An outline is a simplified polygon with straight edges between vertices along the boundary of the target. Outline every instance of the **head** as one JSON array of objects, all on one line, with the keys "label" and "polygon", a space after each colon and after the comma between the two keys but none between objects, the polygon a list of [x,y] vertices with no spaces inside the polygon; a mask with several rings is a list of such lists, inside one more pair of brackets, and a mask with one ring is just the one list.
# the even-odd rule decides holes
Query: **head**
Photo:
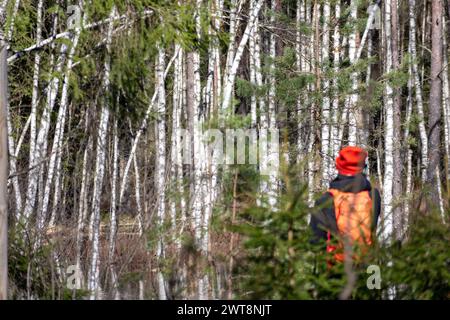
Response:
[{"label": "head", "polygon": [[336,167],[339,174],[349,176],[353,176],[357,174],[362,173],[365,167],[366,159],[368,155],[367,151],[359,147],[353,146],[347,146],[340,150],[338,157],[336,159]]}]

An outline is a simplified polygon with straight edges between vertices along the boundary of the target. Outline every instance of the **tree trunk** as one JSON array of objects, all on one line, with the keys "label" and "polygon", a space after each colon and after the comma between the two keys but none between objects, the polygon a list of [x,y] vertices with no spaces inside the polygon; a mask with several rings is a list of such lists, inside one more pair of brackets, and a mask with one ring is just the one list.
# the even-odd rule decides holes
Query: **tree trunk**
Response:
[{"label": "tree trunk", "polygon": [[[385,158],[384,165],[383,204],[383,240],[388,243],[393,239],[391,239],[393,232],[393,197],[394,161],[394,147],[393,143],[394,137],[394,121],[393,90],[388,80],[385,85],[385,91],[384,102],[385,106],[384,133]],[[391,0],[386,0],[384,4],[385,28],[385,73],[391,72],[393,67],[392,60],[392,36],[391,19],[392,15],[391,10]]]},{"label": "tree trunk", "polygon": [[329,1],[325,1],[323,7],[323,19],[322,42],[322,73],[323,77],[322,86],[323,99],[322,104],[322,115],[321,122],[322,128],[321,143],[322,171],[322,185],[325,189],[328,186],[331,175],[329,169],[329,163],[331,162],[330,145],[330,109],[329,86],[329,81],[327,73],[329,66],[329,39],[330,5]]},{"label": "tree trunk", "polygon": [[[103,181],[105,166],[107,142],[107,138],[109,115],[109,102],[107,98],[105,98],[102,103],[100,118],[98,129],[97,144],[96,143],[97,152],[95,166],[91,221],[92,229],[92,256],[89,277],[90,300],[96,299],[99,297],[100,281],[100,250],[99,246],[100,228],[100,204],[102,192]],[[110,14],[111,21],[108,27],[107,40],[107,53],[106,60],[104,64],[103,89],[102,87],[104,93],[108,92],[110,87],[110,48],[113,25],[113,17],[116,16],[116,10],[114,6]]]},{"label": "tree trunk", "polygon": [[426,180],[426,175],[428,164],[428,138],[425,126],[423,102],[422,88],[417,61],[416,36],[416,20],[415,16],[416,8],[416,0],[409,0],[409,43],[411,54],[411,64],[415,89],[415,94],[419,124],[419,129],[421,144],[421,177],[423,184]]},{"label": "tree trunk", "polygon": [[439,203],[438,192],[438,186],[441,182],[437,180],[436,171],[439,167],[440,155],[440,128],[441,114],[442,92],[442,83],[440,75],[443,68],[443,60],[442,19],[443,7],[442,0],[432,0],[432,10],[431,39],[432,43],[431,62],[430,87],[428,126],[429,146],[428,150],[429,154],[429,165],[427,169],[427,183],[430,190],[430,204],[435,204]]},{"label": "tree trunk", "polygon": [[[395,87],[393,97],[393,109],[394,115],[393,119],[394,131],[393,135],[399,139],[396,142],[393,152],[394,163],[393,172],[393,200],[396,201],[402,194],[402,166],[403,168],[402,154],[404,151],[402,147],[401,134],[401,97],[399,89]],[[398,0],[391,0],[392,32],[392,65],[394,73],[400,68],[399,49],[399,41],[398,36],[399,32],[398,27],[399,23],[398,18]],[[394,235],[398,240],[402,234],[401,229],[401,222],[403,219],[403,209],[400,203],[396,203],[393,209],[393,229]]]},{"label": "tree trunk", "polygon": [[[7,43],[4,38],[3,32],[0,27],[0,125],[0,208],[0,300],[6,300],[8,297],[8,216],[7,183],[9,167],[8,166],[8,137],[7,126],[8,84],[7,59]],[[3,10],[0,10],[0,25],[3,25],[4,19]]]},{"label": "tree trunk", "polygon": [[[158,45],[158,54],[156,64],[156,71],[158,98],[157,108],[156,135],[157,139],[156,150],[155,181],[155,192],[158,196],[157,201],[157,216],[158,226],[161,231],[165,220],[165,211],[166,193],[165,189],[166,185],[165,181],[166,173],[166,166],[165,162],[166,156],[166,136],[165,121],[166,105],[164,73],[165,63],[165,49],[160,45]],[[158,270],[158,288],[159,298],[166,301],[167,297],[165,287],[165,280],[161,270]],[[164,258],[163,236],[160,231],[157,248],[157,257],[161,265]]]}]

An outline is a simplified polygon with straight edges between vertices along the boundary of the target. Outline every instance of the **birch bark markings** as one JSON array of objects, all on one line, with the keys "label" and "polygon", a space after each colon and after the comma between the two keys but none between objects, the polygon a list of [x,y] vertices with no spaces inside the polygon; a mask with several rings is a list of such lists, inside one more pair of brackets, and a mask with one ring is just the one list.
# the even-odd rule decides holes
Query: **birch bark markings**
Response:
[{"label": "birch bark markings", "polygon": [[[30,150],[29,157],[30,167],[33,168],[36,164],[36,126],[37,109],[39,85],[40,52],[35,53],[32,95],[30,121]],[[34,198],[36,191],[37,184],[35,173],[38,169],[31,169],[29,177],[29,183],[26,202],[24,210],[24,215],[27,222],[33,208],[35,200]],[[42,32],[42,22],[43,0],[39,0],[37,8],[37,17],[36,40],[37,44],[41,42]]]},{"label": "birch bark markings", "polygon": [[443,87],[442,92],[442,103],[443,107],[442,110],[443,114],[444,134],[445,156],[445,176],[447,187],[449,189],[450,175],[450,118],[449,114],[450,110],[450,92],[448,71],[448,55],[447,30],[446,25],[447,21],[444,15],[442,24],[443,32],[443,48],[444,52],[443,57],[443,64],[444,68],[442,72],[442,83]]},{"label": "birch bark markings", "polygon": [[[59,77],[53,76],[47,88],[47,101],[41,116],[39,128],[36,139],[35,151],[33,155],[30,155],[30,170],[28,179],[27,196],[23,213],[25,220],[27,224],[31,215],[35,210],[36,206],[36,196],[38,189],[39,182],[42,181],[43,171],[42,167],[47,147],[47,138],[50,125],[50,116],[55,104],[59,87]],[[68,47],[67,45],[63,43],[60,50],[57,64],[55,69],[55,73],[60,73],[62,69]]]},{"label": "birch bark markings", "polygon": [[[165,184],[166,172],[166,144],[165,123],[166,103],[164,74],[165,62],[165,51],[161,44],[158,44],[158,52],[156,64],[156,73],[158,97],[156,127],[155,125],[157,139],[156,150],[155,180],[155,189],[158,196],[157,203],[157,218],[159,233],[158,242],[156,252],[159,263],[164,259],[164,242],[162,232],[162,228],[165,218],[165,205],[166,199],[165,192],[166,182]],[[165,288],[165,280],[160,269],[158,271],[158,289],[159,297],[162,301],[167,299]]]},{"label": "birch bark markings", "polygon": [[[0,27],[0,300],[6,300],[8,297],[8,210],[7,191],[8,165],[8,149],[7,145],[8,139],[7,124],[8,88],[7,55],[7,43],[4,38],[3,30]],[[0,7],[0,22],[3,23],[5,19],[3,8]]]},{"label": "birch bark markings", "polygon": [[[297,70],[300,74],[307,71],[305,69],[306,54],[305,50],[306,44],[304,41],[303,33],[301,29],[305,21],[305,7],[304,0],[297,0],[296,19],[296,43],[295,47],[296,57],[296,64]],[[304,104],[303,106],[304,99],[304,95],[301,93],[299,93],[297,99],[297,105],[296,103],[297,113],[298,128],[297,137],[297,163],[301,162],[304,155],[304,139],[303,132],[305,112],[303,112]]]},{"label": "birch bark markings", "polygon": [[119,148],[118,125],[118,121],[115,117],[113,128],[113,147],[112,166],[111,189],[110,221],[110,228],[108,246],[108,267],[110,268],[111,276],[111,281],[113,290],[113,294],[115,299],[120,298],[118,287],[117,278],[114,262],[114,258],[116,245],[117,221],[117,185],[119,169]]},{"label": "birch bark markings", "polygon": [[[398,197],[402,196],[402,172],[403,162],[401,157],[404,152],[403,145],[404,142],[401,141],[401,127],[402,123],[401,118],[401,93],[399,88],[394,88],[393,93],[393,130],[394,128],[393,137],[399,137],[393,150],[393,200],[396,204],[393,210],[393,229],[394,235],[398,240],[401,233],[401,222],[403,218],[403,207],[397,203]],[[392,42],[392,67],[394,72],[398,71],[400,67],[399,38],[399,27],[398,0],[392,0],[391,4]]]},{"label": "birch bark markings", "polygon": [[[171,213],[172,232],[176,243],[177,249],[181,249],[181,236],[178,232],[182,230],[186,219],[185,207],[186,207],[183,188],[182,155],[181,124],[182,110],[184,103],[184,71],[183,65],[184,57],[184,53],[181,49],[181,45],[175,44],[175,51],[180,50],[174,64],[174,79],[173,98],[172,121],[171,144],[171,161],[172,191],[174,191],[175,195],[171,200],[171,205],[170,209]],[[177,209],[179,203],[180,211],[180,218],[178,221]]]},{"label": "birch bark markings", "polygon": [[322,116],[321,120],[322,130],[321,140],[322,170],[322,186],[327,188],[330,178],[329,164],[331,160],[330,149],[330,115],[329,80],[327,75],[329,64],[329,47],[330,37],[329,33],[330,13],[330,5],[329,1],[325,1],[323,7],[323,16],[322,39],[322,70],[321,72],[323,77],[322,86],[322,93],[324,94],[322,104]]},{"label": "birch bark markings", "polygon": [[421,144],[421,176],[422,182],[426,182],[426,175],[428,164],[428,139],[427,132],[425,126],[423,102],[422,88],[417,61],[418,57],[417,54],[416,43],[416,19],[415,15],[416,9],[416,0],[409,0],[409,43],[411,54],[411,64],[414,83],[415,94],[418,118],[419,122],[419,129]]},{"label": "birch bark markings", "polygon": [[[59,108],[56,125],[47,173],[47,178],[43,195],[44,196],[38,217],[38,229],[41,230],[44,226],[45,219],[47,218],[48,205],[53,177],[55,180],[55,184],[57,184],[60,176],[61,151],[64,134],[67,109],[69,103],[68,99],[69,89],[70,74],[72,70],[74,56],[77,48],[81,31],[78,27],[74,32],[74,33],[67,59],[67,65],[64,74],[63,83]],[[52,214],[49,226],[53,227],[56,218],[54,214]],[[54,208],[57,206],[58,196],[56,196],[53,204]],[[59,189],[55,186],[55,195],[59,194]]]},{"label": "birch bark markings", "polygon": [[223,116],[230,111],[229,109],[231,106],[232,97],[232,93],[237,71],[243,52],[255,23],[256,20],[264,1],[262,0],[256,0],[254,7],[252,12],[250,12],[248,22],[236,52],[232,58],[230,58],[232,62],[228,67],[226,81],[224,85],[223,100],[221,111]]},{"label": "birch bark markings", "polygon": [[334,160],[337,156],[340,147],[341,141],[339,138],[339,110],[338,83],[338,75],[340,67],[340,57],[341,53],[340,38],[340,29],[339,22],[341,14],[341,8],[340,1],[337,1],[335,5],[335,25],[333,37],[333,68],[334,76],[332,82],[332,88],[334,95],[332,102],[332,115],[330,143],[331,144],[330,148],[331,158],[332,161],[329,162],[329,171],[331,175],[335,175],[336,173],[335,165]]},{"label": "birch bark markings", "polygon": [[[358,95],[357,91],[358,83],[358,75],[356,71],[351,73],[351,92],[348,98],[347,106],[346,107],[347,111],[349,128],[348,139],[349,145],[356,145],[358,141],[358,127],[357,123],[358,113],[359,112],[357,104],[358,102]],[[357,37],[357,28],[356,24],[357,20],[357,0],[351,0],[350,7],[350,15],[353,26],[352,27],[352,31],[348,39],[349,51],[349,55],[350,63],[353,64],[356,62],[356,57],[357,43],[356,45]]]},{"label": "birch bark markings", "polygon": [[[11,114],[9,111],[9,107],[8,105],[7,116],[8,138],[8,145],[10,157],[9,158],[9,169],[11,174],[17,172],[17,162],[18,150],[20,150],[21,143],[24,137],[31,120],[30,117],[24,127],[21,137],[18,142],[18,146],[15,146],[15,142],[13,136],[13,130],[11,120]],[[22,196],[19,184],[18,176],[15,176],[8,180],[8,184],[12,182],[14,194],[15,206],[15,216],[17,222],[20,218],[22,207]],[[20,0],[16,0],[15,2],[6,40],[8,47],[12,39],[13,34],[15,25],[15,19],[20,4]],[[3,1],[6,9],[7,0]],[[36,31],[36,36],[40,33]]]},{"label": "birch bark markings", "polygon": [[[391,239],[393,232],[393,193],[394,165],[394,147],[393,143],[394,137],[394,117],[393,94],[393,90],[388,81],[386,81],[384,102],[385,112],[384,138],[385,144],[384,179],[383,190],[383,240],[388,243],[393,239]],[[384,13],[385,20],[384,24],[385,32],[385,72],[387,74],[392,71],[392,51],[391,4],[391,0],[385,0]]]},{"label": "birch bark markings", "polygon": [[[107,138],[109,115],[109,103],[106,97],[102,104],[96,144],[96,157],[94,177],[93,195],[92,204],[92,217],[91,215],[93,229],[92,234],[92,256],[89,275],[89,283],[88,288],[90,291],[90,300],[97,299],[99,296],[100,282],[99,278],[100,274],[100,254],[99,250],[100,222],[100,205],[102,190],[105,165],[107,142]],[[108,92],[110,83],[110,49],[112,37],[113,24],[114,22],[112,18],[116,15],[116,10],[114,6],[110,14],[110,21],[107,32],[107,54],[104,66],[104,72],[102,89],[104,93]]]}]

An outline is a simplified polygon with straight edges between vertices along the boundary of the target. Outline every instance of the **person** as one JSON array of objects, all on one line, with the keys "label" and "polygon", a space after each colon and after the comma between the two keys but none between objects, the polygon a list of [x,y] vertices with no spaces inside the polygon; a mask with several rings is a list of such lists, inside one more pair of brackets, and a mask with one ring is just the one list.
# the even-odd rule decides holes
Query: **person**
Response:
[{"label": "person", "polygon": [[[330,183],[329,188],[315,203],[315,211],[311,216],[310,225],[313,234],[312,243],[326,242],[326,251],[331,253],[334,259],[332,263],[344,261],[344,238],[349,239],[353,248],[363,248],[371,245],[375,234],[381,207],[381,200],[380,193],[377,189],[372,187],[365,174],[367,153],[364,149],[354,146],[348,146],[341,149],[335,163],[339,175]],[[356,251],[351,257],[355,260]]]}]

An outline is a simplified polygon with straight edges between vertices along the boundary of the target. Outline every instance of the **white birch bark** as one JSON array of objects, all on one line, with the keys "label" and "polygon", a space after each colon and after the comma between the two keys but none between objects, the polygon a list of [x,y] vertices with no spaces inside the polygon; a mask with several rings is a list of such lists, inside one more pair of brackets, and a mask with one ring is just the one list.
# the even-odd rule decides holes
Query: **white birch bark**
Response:
[{"label": "white birch bark", "polygon": [[440,173],[438,166],[435,171],[436,176],[437,190],[438,192],[439,208],[441,216],[442,222],[444,225],[446,222],[446,218],[445,213],[444,202],[442,193],[442,189]]},{"label": "white birch bark", "polygon": [[240,19],[238,17],[241,11],[242,5],[244,1],[236,0],[230,0],[229,17],[229,46],[227,51],[225,72],[224,73],[224,82],[223,80],[224,85],[229,81],[227,81],[229,74],[232,67],[234,58],[236,53],[236,32],[239,28],[240,23]]},{"label": "white birch bark", "polygon": [[[333,70],[335,75],[332,81],[332,89],[334,93],[334,96],[332,100],[332,109],[331,111],[332,115],[331,136],[330,140],[331,146],[331,160],[329,164],[329,171],[331,175],[335,175],[336,173],[335,165],[334,160],[337,156],[340,147],[342,142],[339,138],[339,107],[338,86],[338,81],[337,76],[339,72],[340,66],[340,56],[341,52],[340,41],[340,31],[339,24],[337,21],[334,29],[333,40]],[[338,22],[340,18],[341,8],[340,1],[337,1],[335,5],[335,18]]]},{"label": "white birch bark", "polygon": [[[72,30],[68,30],[60,33],[54,34],[50,37],[43,40],[39,43],[26,48],[16,52],[10,56],[9,56],[7,60],[8,64],[14,63],[18,58],[22,57],[26,53],[41,49],[46,46],[52,44],[57,40],[67,38],[72,34]],[[123,21],[127,19],[127,14],[122,15],[118,15],[112,18],[108,18],[98,21],[87,24],[88,23],[83,23],[83,30],[89,30],[94,29],[101,26],[107,25],[111,22],[113,23],[119,21]],[[139,18],[144,18],[152,14],[153,14],[153,10],[143,10],[143,11]]]},{"label": "white birch bark", "polygon": [[91,300],[98,298],[100,285],[99,281],[100,265],[99,238],[100,234],[100,204],[104,173],[106,152],[106,139],[109,116],[109,110],[105,105],[101,111],[98,136],[97,139],[97,151],[94,178],[93,196],[92,203],[92,213],[93,211],[92,220],[92,255],[89,278],[89,284],[88,288],[91,292],[90,297]]},{"label": "white birch bark", "polygon": [[[9,27],[7,35],[8,42],[11,41],[13,34],[15,25],[15,21],[20,4],[20,0],[16,0],[14,3],[13,11],[11,15]],[[38,22],[42,17],[42,14],[41,17],[38,18]],[[39,2],[37,10],[39,11]]]},{"label": "white birch bark", "polygon": [[[182,182],[178,178],[178,173],[179,167],[178,158],[181,153],[179,141],[179,119],[181,106],[180,102],[181,98],[181,87],[182,59],[179,54],[174,64],[173,96],[172,117],[171,146],[171,171],[172,183],[171,187],[175,194],[175,196],[170,199],[170,210],[172,230],[174,239],[177,243],[177,249],[179,245],[177,234],[177,197],[182,197],[182,193],[179,192],[178,183]],[[181,46],[179,44],[175,44],[175,51]]]},{"label": "white birch bark", "polygon": [[[56,101],[59,85],[59,77],[54,76],[51,80],[47,88],[47,100],[41,117],[40,124],[36,139],[35,151],[32,157],[30,154],[30,167],[31,169],[29,173],[27,191],[27,196],[23,213],[26,222],[28,221],[35,208],[36,198],[36,194],[38,190],[38,182],[42,177],[42,166],[45,155],[47,144],[47,138],[50,125],[50,116]],[[62,70],[63,63],[68,46],[66,44],[62,44],[60,50],[57,64],[55,70],[56,73],[60,73]]]},{"label": "white birch bark", "polygon": [[[31,107],[31,111],[30,118],[31,116],[30,141],[30,146],[29,161],[32,166],[36,164],[36,159],[35,161],[36,153],[36,118],[38,98],[39,86],[39,79],[40,59],[41,55],[38,51],[35,55],[34,63],[33,84],[32,96]],[[42,22],[43,0],[39,0],[37,8],[37,16],[36,39],[36,43],[39,43],[41,41],[42,33]],[[31,210],[30,206],[25,207],[25,217],[27,218],[31,214],[30,210]]]},{"label": "white birch bark", "polygon": [[329,166],[331,161],[330,146],[330,109],[329,86],[329,81],[327,73],[329,64],[329,43],[330,37],[329,33],[330,11],[330,5],[329,1],[325,1],[323,5],[323,16],[322,39],[322,69],[321,71],[323,76],[322,87],[323,98],[322,105],[321,130],[321,144],[322,166],[322,186],[326,188],[328,185],[330,178]]},{"label": "white birch bark", "polygon": [[[19,141],[17,147],[14,146],[13,131],[11,120],[11,116],[8,106],[7,115],[8,143],[9,155],[9,170],[13,173],[17,172],[17,165],[16,161],[18,156],[17,150],[20,150],[21,142],[23,139]],[[11,182],[13,186],[15,205],[15,216],[17,222],[19,220],[22,208],[22,197],[18,177],[15,176],[8,180],[8,187]],[[6,38],[8,44],[11,42],[14,30],[15,22],[15,18],[17,14],[20,3],[20,0],[16,0],[14,6],[12,15],[10,20],[10,24]],[[36,38],[41,37],[42,31],[42,4],[39,11],[39,4],[38,2],[37,23]],[[36,56],[35,58],[34,73],[39,73],[40,58],[36,64]],[[25,135],[31,120],[29,119],[24,127],[21,137]],[[6,0],[3,2],[6,10],[7,0]],[[34,85],[33,87],[33,95],[34,93]],[[34,74],[33,76],[33,83],[34,81]]]},{"label": "white birch bark", "polygon": [[140,237],[143,235],[144,231],[144,217],[141,202],[140,189],[141,187],[139,175],[139,168],[137,160],[136,153],[133,158],[133,162],[135,178],[135,198],[137,213],[136,220],[137,218],[138,229],[138,233]]},{"label": "white birch bark", "polygon": [[[357,92],[358,80],[358,76],[357,72],[351,72],[351,92],[349,96],[347,101],[348,105],[346,107],[348,114],[349,135],[348,140],[350,145],[356,145],[358,137],[357,122],[357,110],[358,96]],[[352,31],[348,38],[349,50],[349,58],[351,64],[355,63],[356,59],[356,51],[357,29],[356,25],[357,17],[357,0],[351,0],[350,9],[350,16],[353,24]]]},{"label": "white birch bark", "polygon": [[[304,0],[297,0],[296,19],[296,43],[295,47],[296,57],[296,63],[297,71],[300,73],[306,72],[306,44],[303,42],[304,40],[301,30],[302,25],[305,23],[305,5]],[[304,122],[303,118],[305,117],[303,110],[304,106],[304,95],[301,93],[299,93],[296,104],[297,110],[298,131],[297,146],[297,162],[300,163],[304,154],[304,143],[303,130]]]},{"label": "white birch bark", "polygon": [[[393,143],[394,139],[394,124],[393,95],[393,90],[389,82],[386,82],[385,87],[385,94],[384,101],[385,109],[384,142],[385,152],[384,167],[383,202],[383,239],[387,244],[392,240],[393,230],[393,187],[394,147]],[[385,72],[388,73],[392,71],[391,29],[391,0],[385,0],[385,10],[384,14],[385,20],[384,28],[385,32],[385,46],[386,50],[385,65]]]},{"label": "white birch bark", "polygon": [[[276,97],[275,69],[276,49],[277,42],[276,41],[276,34],[272,31],[269,38],[269,73],[267,78],[269,87],[268,98],[268,113],[269,127],[275,127],[276,115],[275,116],[276,109],[276,105],[275,101]],[[270,23],[271,27],[275,27],[276,22],[277,0],[271,0],[271,10]]]},{"label": "white birch bark", "polygon": [[[251,34],[249,38],[249,59],[250,79],[250,83],[256,88],[256,81],[255,58],[255,50],[256,38],[257,28],[253,27],[251,31]],[[252,128],[255,128],[257,124],[257,98],[255,93],[253,91],[251,98],[251,107],[250,112],[251,124]],[[255,0],[250,0],[250,10],[251,12],[254,6]]]},{"label": "white birch bark", "polygon": [[[310,127],[307,151],[308,156],[307,167],[308,195],[308,206],[313,207],[314,203],[315,181],[315,162],[314,145],[316,137],[315,132],[316,128],[315,117],[316,101],[310,101]],[[309,50],[310,70],[315,73],[316,77],[317,77],[317,69],[319,62],[319,52],[317,52],[318,48],[315,43],[319,41],[317,37],[319,36],[318,28],[320,17],[320,3],[314,2],[312,14],[312,18],[308,18],[307,24],[310,24],[315,32],[312,32],[310,40]],[[316,89],[317,79],[316,82],[309,85],[309,91],[313,93]]]},{"label": "white birch bark", "polygon": [[[405,121],[406,123],[405,127],[404,140],[406,144],[407,148],[406,171],[406,180],[405,193],[406,195],[404,203],[404,213],[400,231],[401,233],[400,239],[404,238],[407,231],[410,211],[410,197],[408,196],[412,194],[412,152],[409,141],[410,131],[410,125],[413,107],[413,90],[414,82],[412,68],[410,62],[408,70],[409,76],[408,82],[407,105],[406,117]],[[411,48],[410,43],[408,47],[408,52],[411,53]]]},{"label": "white birch bark", "polygon": [[417,109],[417,113],[419,120],[419,129],[421,144],[421,174],[422,182],[426,182],[426,173],[428,165],[428,141],[427,132],[425,126],[424,113],[421,81],[419,76],[419,72],[417,62],[416,35],[416,20],[415,16],[416,8],[416,0],[409,0],[409,44],[411,48],[412,70],[414,80],[415,92],[416,103]]},{"label": "white birch bark", "polygon": [[252,29],[254,27],[255,21],[258,15],[264,1],[262,0],[257,0],[254,5],[253,10],[249,15],[248,22],[241,40],[234,56],[232,60],[232,64],[228,67],[226,81],[224,85],[223,97],[223,101],[221,110],[223,115],[228,111],[231,105],[232,95],[232,91],[238,67],[243,53]]},{"label": "white birch bark", "polygon": [[[8,174],[8,149],[7,144],[8,134],[7,130],[8,98],[8,74],[6,58],[7,60],[7,43],[5,40],[3,31],[0,27],[0,120],[2,124],[0,127],[0,155],[0,300],[8,300],[8,214],[7,186]],[[0,23],[3,23],[5,17],[2,6],[0,9]]]},{"label": "white birch bark", "polygon": [[[147,109],[141,124],[132,143],[132,147],[131,148],[129,157],[125,167],[120,186],[119,193],[119,200],[118,205],[120,206],[122,202],[123,197],[128,179],[128,175],[132,164],[132,160],[137,148],[140,138],[144,132],[147,126],[148,119],[155,104],[158,97],[158,92],[159,91],[155,90],[150,103]],[[176,51],[171,59],[167,65],[164,74],[164,79],[166,78],[171,66],[178,55],[180,51]]]},{"label": "white birch bark", "polygon": [[[100,289],[100,283],[99,279],[100,271],[100,254],[99,250],[100,222],[100,205],[105,165],[109,112],[109,107],[106,98],[102,105],[98,130],[95,168],[92,205],[92,217],[91,215],[93,229],[92,234],[92,256],[90,268],[88,289],[90,290],[90,299],[92,300],[98,298]],[[108,93],[110,80],[110,49],[113,26],[113,17],[116,16],[116,10],[114,6],[110,14],[111,21],[108,26],[107,35],[107,56],[104,64],[103,91]]]},{"label": "white birch bark", "polygon": [[114,261],[116,244],[117,226],[117,184],[119,169],[119,148],[118,125],[118,121],[115,117],[113,128],[113,155],[112,160],[113,164],[112,166],[111,189],[110,223],[109,237],[108,252],[108,264],[110,269],[111,275],[111,280],[113,295],[116,300],[120,299],[120,296],[118,288],[118,281]]},{"label": "white birch bark", "polygon": [[361,39],[360,44],[356,53],[355,60],[356,63],[359,59],[362,53],[364,46],[369,34],[369,32],[372,28],[372,26],[374,22],[376,13],[379,9],[379,4],[380,0],[378,0],[370,7],[368,19],[367,21],[365,30]]},{"label": "white birch bark", "polygon": [[[44,192],[44,196],[38,217],[38,226],[39,230],[42,230],[45,221],[47,217],[47,213],[50,194],[53,178],[55,179],[55,198],[53,204],[53,209],[57,206],[59,196],[59,189],[56,185],[58,183],[60,175],[60,167],[62,152],[62,143],[64,134],[68,102],[70,74],[73,66],[73,58],[77,48],[81,30],[77,28],[74,33],[71,46],[68,54],[66,70],[65,69],[61,95],[61,99],[57,119],[48,168]],[[49,226],[53,228],[56,218],[55,216],[56,212],[54,209],[52,213]]]},{"label": "white birch bark", "polygon": [[[88,183],[89,177],[88,166],[89,156],[92,152],[92,139],[89,138],[84,153],[82,167],[81,187],[80,190],[79,203],[77,223],[76,240],[76,268],[81,274],[82,270],[81,266],[82,244],[85,235],[84,232],[86,223],[88,206]],[[86,113],[86,129],[88,124],[88,116]]]},{"label": "white birch bark", "polygon": [[[156,64],[156,71],[158,98],[157,110],[156,131],[157,142],[156,147],[155,186],[155,192],[158,196],[157,203],[157,209],[158,227],[161,228],[165,219],[165,200],[166,202],[165,192],[166,164],[165,166],[166,148],[165,119],[166,105],[164,73],[165,63],[165,49],[160,45],[158,45],[158,54]],[[162,273],[159,269],[158,274],[158,288],[159,298],[163,300],[167,299],[165,288],[165,281]],[[160,262],[164,259],[163,237],[160,231],[157,247],[157,257]]]}]

